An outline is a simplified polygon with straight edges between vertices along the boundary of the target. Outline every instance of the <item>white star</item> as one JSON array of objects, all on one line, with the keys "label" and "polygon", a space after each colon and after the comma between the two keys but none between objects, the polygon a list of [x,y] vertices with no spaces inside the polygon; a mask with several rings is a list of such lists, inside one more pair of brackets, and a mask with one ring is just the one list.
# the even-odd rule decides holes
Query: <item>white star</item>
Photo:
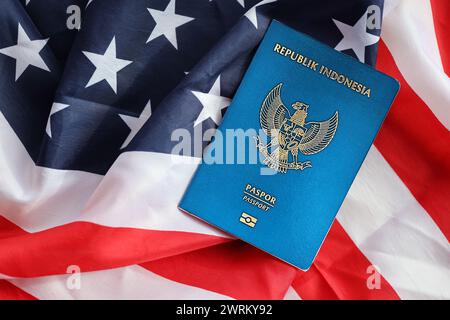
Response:
[{"label": "white star", "polygon": [[178,50],[178,44],[177,40],[176,29],[180,26],[185,24],[195,19],[193,18],[176,14],[175,11],[175,0],[170,0],[169,4],[164,11],[157,10],[149,8],[147,9],[153,18],[155,20],[156,24],[154,28],[147,41],[147,43],[157,38],[163,34],[169,42]]},{"label": "white star", "polygon": [[46,127],[46,132],[50,138],[52,138],[51,123],[51,119],[52,115],[68,107],[69,107],[69,105],[55,102],[52,106],[48,119]]},{"label": "white star", "polygon": [[257,7],[270,3],[278,1],[276,0],[264,0],[255,5],[246,12],[245,15],[255,27],[257,29],[258,29],[257,14],[256,10],[257,8]]},{"label": "white star", "polygon": [[94,53],[83,51],[83,53],[94,65],[96,69],[90,79],[86,86],[86,88],[95,84],[103,80],[107,80],[106,81],[117,95],[117,73],[124,68],[133,62],[133,61],[126,60],[117,58],[116,49],[116,42],[114,36],[111,42],[103,55],[101,54]]},{"label": "white star", "polygon": [[378,42],[380,37],[375,35],[367,33],[367,11],[356,23],[354,26],[351,26],[334,19],[333,21],[339,29],[344,37],[337,45],[335,49],[339,51],[350,49],[354,51],[357,57],[361,62],[365,63],[365,48]]},{"label": "white star", "polygon": [[30,40],[30,39],[22,27],[20,23],[18,25],[18,32],[17,45],[12,46],[0,49],[0,53],[6,55],[15,59],[16,63],[15,80],[17,80],[30,65],[34,66],[47,71],[51,71],[50,70],[42,58],[39,53],[47,43],[48,39],[38,40]]},{"label": "white star", "polygon": [[214,83],[212,87],[208,93],[205,93],[196,91],[192,91],[196,98],[199,100],[203,107],[194,124],[194,127],[209,118],[213,120],[216,125],[219,125],[222,119],[222,109],[228,107],[231,101],[231,99],[221,96],[220,79],[220,75]]},{"label": "white star", "polygon": [[25,3],[26,1],[26,6],[29,4],[30,0],[26,0]]},{"label": "white star", "polygon": [[151,105],[150,99],[141,114],[138,118],[129,116],[127,115],[119,115],[122,119],[129,127],[131,130],[129,134],[126,139],[122,145],[120,149],[122,149],[126,147],[131,141],[139,131],[145,123],[151,116],[152,112]]}]

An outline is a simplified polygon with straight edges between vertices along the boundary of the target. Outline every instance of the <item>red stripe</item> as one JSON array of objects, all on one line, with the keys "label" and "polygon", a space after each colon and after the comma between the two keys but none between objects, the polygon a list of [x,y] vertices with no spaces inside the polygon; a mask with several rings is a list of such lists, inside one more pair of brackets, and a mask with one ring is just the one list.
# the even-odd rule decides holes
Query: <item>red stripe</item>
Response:
[{"label": "red stripe", "polygon": [[0,300],[37,300],[36,298],[26,292],[15,286],[11,283],[5,280],[0,280]]},{"label": "red stripe", "polygon": [[417,200],[434,220],[445,236],[449,239],[450,233],[450,133],[439,121],[426,105],[411,88],[402,76],[385,44],[381,42],[379,48],[377,68],[399,80],[401,84],[401,90],[375,142],[378,149]]},{"label": "red stripe", "polygon": [[450,1],[446,0],[431,0],[431,5],[432,9],[436,35],[444,68],[445,72],[450,76]]},{"label": "red stripe", "polygon": [[[220,238],[175,232],[159,232],[120,228],[109,228],[87,223],[76,223],[33,234],[27,233],[5,219],[0,219],[0,269],[0,273],[24,277],[65,273],[69,265],[79,265],[82,271],[98,270],[139,263],[144,267],[169,279],[215,292],[239,299],[281,299],[297,274],[296,269],[254,248],[239,241],[218,245],[213,245],[225,240]],[[397,296],[390,286],[382,279],[382,290],[370,291],[365,287],[366,269],[370,263],[359,251],[340,226],[336,223],[331,230],[325,243],[312,269],[305,275],[294,282],[295,288],[303,298],[315,299],[336,298],[344,299],[381,298],[389,299]],[[200,247],[207,248],[144,263],[146,258],[156,259],[189,250],[194,250]]]},{"label": "red stripe", "polygon": [[399,297],[387,281],[380,275],[380,289],[370,290],[367,286],[367,279],[371,274],[367,274],[367,269],[371,264],[368,260],[359,250],[337,221],[331,229],[325,242],[312,268],[305,273],[298,271],[263,252],[241,242],[237,241],[142,264],[141,265],[151,271],[171,280],[222,294],[238,299],[281,299],[291,283],[294,288],[303,299],[398,299]]},{"label": "red stripe", "polygon": [[372,263],[364,256],[339,223],[335,221],[311,269],[304,273],[300,271],[292,285],[302,299],[399,299],[398,295],[387,281],[381,275],[379,289],[370,289],[367,285],[367,279],[374,274],[368,272],[368,268]]},{"label": "red stripe", "polygon": [[169,231],[157,231],[128,228],[113,228],[85,222],[76,222],[35,233],[26,232],[4,218],[0,216],[0,273],[14,277],[33,277],[57,274],[65,274],[68,266],[73,265],[79,266],[82,271],[92,271],[125,266],[182,253],[229,241],[229,239],[193,233]]},{"label": "red stripe", "polygon": [[307,300],[312,300],[316,299],[321,300],[339,300],[340,298],[330,285],[326,278],[320,273],[315,265],[312,265],[310,269],[306,272],[299,271],[297,277],[293,280],[292,286],[297,293],[302,299]]},{"label": "red stripe", "polygon": [[141,265],[147,269],[164,277],[178,282],[212,291],[237,299],[282,299],[296,274],[296,269],[273,257],[241,241],[235,241],[171,257],[143,264]]}]

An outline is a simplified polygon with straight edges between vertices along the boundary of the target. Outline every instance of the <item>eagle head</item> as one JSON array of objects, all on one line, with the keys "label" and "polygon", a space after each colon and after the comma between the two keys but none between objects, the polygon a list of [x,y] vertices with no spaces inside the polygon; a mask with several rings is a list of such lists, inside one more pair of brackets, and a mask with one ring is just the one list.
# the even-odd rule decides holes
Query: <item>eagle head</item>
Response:
[{"label": "eagle head", "polygon": [[292,106],[295,110],[299,111],[303,110],[307,113],[309,106],[310,105],[301,102],[297,102],[292,105]]},{"label": "eagle head", "polygon": [[291,116],[291,120],[301,126],[304,126],[306,118],[308,114],[308,111],[309,105],[301,102],[297,102],[292,105],[292,106],[296,111],[292,117]]}]

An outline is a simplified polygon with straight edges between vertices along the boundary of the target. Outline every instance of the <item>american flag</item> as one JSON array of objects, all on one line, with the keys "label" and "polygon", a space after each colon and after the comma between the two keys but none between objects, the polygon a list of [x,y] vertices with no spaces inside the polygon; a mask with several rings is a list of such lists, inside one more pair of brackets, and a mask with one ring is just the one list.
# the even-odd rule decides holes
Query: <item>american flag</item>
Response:
[{"label": "american flag", "polygon": [[[0,10],[0,299],[450,299],[450,108],[450,1],[437,0],[255,0],[1,0]],[[363,165],[312,268],[304,273],[177,210],[177,205],[198,163],[198,153],[192,152],[193,160],[170,154],[175,143],[170,134],[179,127],[193,132],[217,127],[271,19],[278,20],[398,79],[402,89]]]}]

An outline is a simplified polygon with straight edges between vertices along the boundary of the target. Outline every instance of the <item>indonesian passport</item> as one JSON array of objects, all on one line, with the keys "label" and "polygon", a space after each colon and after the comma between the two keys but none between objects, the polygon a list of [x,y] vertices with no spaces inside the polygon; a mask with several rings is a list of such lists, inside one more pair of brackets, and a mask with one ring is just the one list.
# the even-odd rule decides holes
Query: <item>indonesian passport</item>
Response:
[{"label": "indonesian passport", "polygon": [[278,22],[273,21],[260,45],[228,110],[210,145],[206,148],[203,160],[180,203],[179,208],[303,270],[308,269],[316,256],[357,173],[399,89],[398,82],[366,65]]}]

